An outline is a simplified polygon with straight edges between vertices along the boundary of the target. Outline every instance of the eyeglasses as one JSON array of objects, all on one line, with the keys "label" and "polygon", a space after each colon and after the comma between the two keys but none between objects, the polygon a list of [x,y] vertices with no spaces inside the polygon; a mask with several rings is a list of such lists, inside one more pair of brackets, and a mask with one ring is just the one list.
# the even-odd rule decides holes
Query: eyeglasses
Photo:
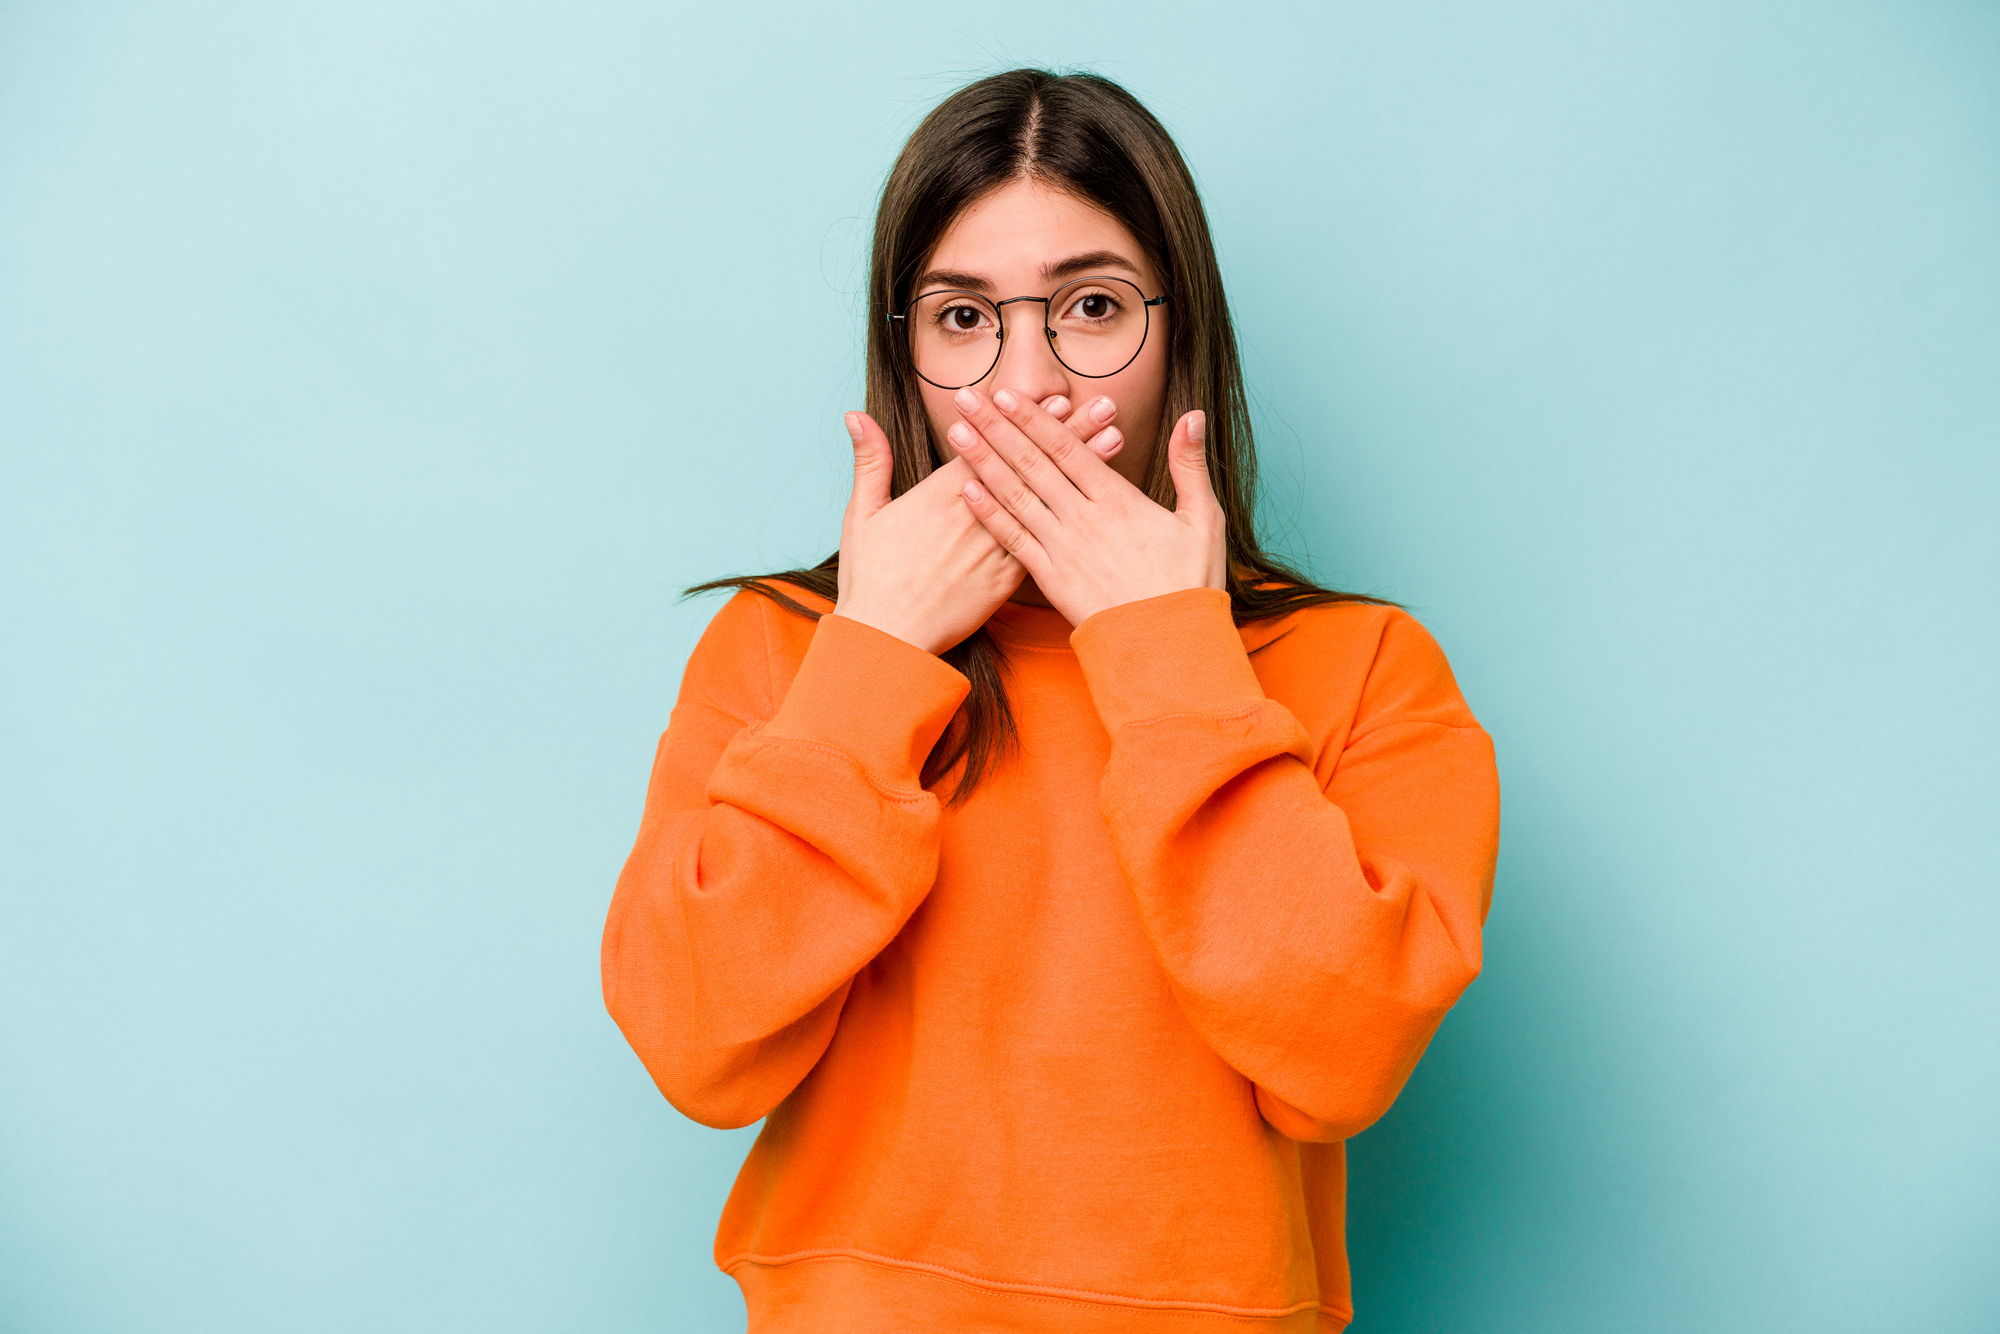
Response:
[{"label": "eyeglasses", "polygon": [[954,390],[980,382],[997,366],[1007,333],[1001,307],[1019,302],[1040,302],[1044,308],[1043,331],[1056,358],[1070,371],[1086,378],[1108,378],[1134,362],[1149,332],[1150,308],[1168,303],[1165,294],[1147,300],[1135,284],[1115,277],[1088,277],[1071,282],[1047,297],[1020,296],[995,302],[975,292],[944,288],[919,294],[900,312],[887,316],[893,324],[900,323],[918,376],[940,389]]}]

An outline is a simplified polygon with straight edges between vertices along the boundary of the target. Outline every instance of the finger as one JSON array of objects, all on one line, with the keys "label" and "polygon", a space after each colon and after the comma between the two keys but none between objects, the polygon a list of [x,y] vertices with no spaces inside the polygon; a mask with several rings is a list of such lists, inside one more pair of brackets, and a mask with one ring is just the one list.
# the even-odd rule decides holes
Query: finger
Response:
[{"label": "finger", "polygon": [[[1076,486],[1037,444],[990,399],[970,388],[961,390],[953,400],[963,418],[1003,457],[1020,479],[1058,516],[1075,508],[1082,498]],[[1043,421],[1050,420],[1038,407],[1027,407]],[[1020,404],[1015,395],[1002,391],[1010,403]],[[999,495],[1004,504],[1008,498],[1004,490]]]},{"label": "finger", "polygon": [[1061,521],[1043,499],[1029,486],[983,435],[966,422],[960,420],[948,428],[947,436],[960,458],[972,471],[987,493],[1039,538]]},{"label": "finger", "polygon": [[[1122,448],[1125,442],[1122,432],[1116,425],[1106,426],[1084,440],[1091,451],[1106,460],[1113,459]],[[1087,405],[1085,411],[1074,412],[1067,423],[1073,433],[1082,438],[1087,431],[1096,429],[1097,423],[1086,410],[1092,408],[1101,409],[1102,420],[1111,421],[1116,413],[1115,403],[1105,397]]]},{"label": "finger", "polygon": [[1085,446],[1082,431],[1099,429],[1109,424],[1117,411],[1114,402],[1100,396],[1072,415],[1067,425],[1003,389],[994,395],[993,404],[1050,461],[1081,494],[1092,499],[1102,498],[1117,477],[1096,453]]},{"label": "finger", "polygon": [[[1042,401],[1041,408],[1059,421],[1068,422],[1072,431],[1080,437],[1096,427],[1096,423],[1086,416],[1074,416],[1074,405],[1063,395],[1055,395]],[[1116,427],[1108,427],[1085,439],[1085,444],[1100,457],[1110,459],[1122,449],[1124,442],[1122,434]],[[1109,421],[1116,410],[1109,399],[1100,400],[1110,412],[1102,420]]]},{"label": "finger", "polygon": [[893,466],[892,453],[885,434],[866,412],[851,411],[845,414],[845,423],[853,443],[854,455],[854,482],[849,504],[849,510],[863,518],[889,504]]},{"label": "finger", "polygon": [[1169,472],[1176,489],[1176,513],[1184,516],[1207,515],[1219,509],[1207,461],[1205,412],[1197,410],[1184,414],[1176,424],[1168,445]]},{"label": "finger", "polygon": [[996,502],[991,493],[975,481],[967,481],[960,491],[966,505],[1000,546],[1031,575],[1039,575],[1047,571],[1048,561],[1046,551],[1036,537],[1006,508]]},{"label": "finger", "polygon": [[[1058,394],[1042,400],[1039,406],[1057,420],[1067,422],[1074,433],[1082,437],[1089,431],[1095,430],[1099,422],[1087,416],[1073,416],[1076,406],[1065,396]],[[1114,426],[1109,426],[1088,437],[1085,442],[1090,449],[1101,457],[1108,459],[1115,456],[1123,447],[1124,439],[1120,430]],[[1095,403],[1103,408],[1098,419],[1107,423],[1115,417],[1116,407],[1109,398],[1101,398]]]}]

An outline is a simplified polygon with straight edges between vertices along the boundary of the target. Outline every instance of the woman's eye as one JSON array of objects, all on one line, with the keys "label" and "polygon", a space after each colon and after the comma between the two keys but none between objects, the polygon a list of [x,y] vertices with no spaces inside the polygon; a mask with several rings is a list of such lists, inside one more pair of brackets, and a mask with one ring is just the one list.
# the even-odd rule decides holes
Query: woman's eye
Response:
[{"label": "woman's eye", "polygon": [[1091,321],[1107,320],[1117,313],[1119,306],[1115,298],[1105,293],[1085,293],[1070,305],[1070,314]]},{"label": "woman's eye", "polygon": [[942,306],[931,317],[931,323],[944,332],[957,334],[978,332],[987,327],[990,322],[986,311],[976,304],[966,303]]}]

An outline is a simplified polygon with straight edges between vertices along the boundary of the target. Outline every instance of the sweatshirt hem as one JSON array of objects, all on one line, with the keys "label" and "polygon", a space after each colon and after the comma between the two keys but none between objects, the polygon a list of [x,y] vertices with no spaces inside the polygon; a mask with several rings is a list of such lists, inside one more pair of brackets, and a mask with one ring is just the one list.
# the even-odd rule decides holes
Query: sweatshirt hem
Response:
[{"label": "sweatshirt hem", "polygon": [[835,1260],[890,1276],[927,1279],[990,1297],[1036,1301],[1102,1309],[1108,1314],[1205,1317],[1254,1322],[1287,1328],[1301,1319],[1312,1319],[1316,1328],[1325,1330],[1327,1320],[1337,1330],[1352,1320],[1352,1311],[1310,1299],[1278,1307],[1243,1306],[1184,1299],[1148,1298],[1090,1290],[988,1279],[930,1262],[906,1260],[848,1248],[823,1248],[773,1255],[741,1253],[721,1263],[719,1267],[743,1284],[746,1276],[737,1271],[747,1267],[763,1271],[776,1271]]}]

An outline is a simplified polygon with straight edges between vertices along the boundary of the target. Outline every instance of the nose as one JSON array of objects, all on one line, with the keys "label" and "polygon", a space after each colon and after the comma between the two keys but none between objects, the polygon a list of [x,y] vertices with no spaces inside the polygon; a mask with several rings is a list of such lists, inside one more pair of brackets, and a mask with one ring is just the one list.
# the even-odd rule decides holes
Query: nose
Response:
[{"label": "nose", "polygon": [[1025,301],[1002,310],[1007,330],[1000,357],[982,390],[988,393],[1006,389],[1030,402],[1039,402],[1057,394],[1070,395],[1071,388],[1067,371],[1054,354],[1047,336],[1043,308],[1037,304]]}]

